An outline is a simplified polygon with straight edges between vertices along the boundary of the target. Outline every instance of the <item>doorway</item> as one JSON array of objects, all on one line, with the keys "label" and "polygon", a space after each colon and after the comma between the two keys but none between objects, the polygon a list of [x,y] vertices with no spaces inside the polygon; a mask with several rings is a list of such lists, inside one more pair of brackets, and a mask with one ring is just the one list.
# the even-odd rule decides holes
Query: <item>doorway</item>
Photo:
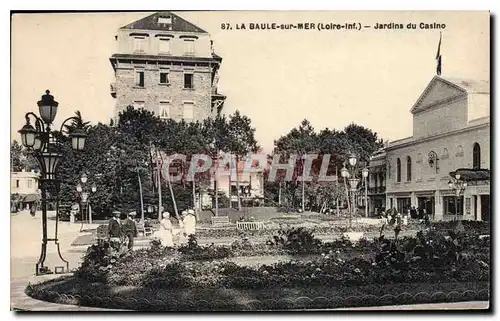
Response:
[{"label": "doorway", "polygon": [[418,197],[417,199],[418,205],[418,209],[425,209],[427,214],[432,217],[434,216],[434,197]]},{"label": "doorway", "polygon": [[484,221],[490,221],[490,195],[481,195],[481,220]]}]

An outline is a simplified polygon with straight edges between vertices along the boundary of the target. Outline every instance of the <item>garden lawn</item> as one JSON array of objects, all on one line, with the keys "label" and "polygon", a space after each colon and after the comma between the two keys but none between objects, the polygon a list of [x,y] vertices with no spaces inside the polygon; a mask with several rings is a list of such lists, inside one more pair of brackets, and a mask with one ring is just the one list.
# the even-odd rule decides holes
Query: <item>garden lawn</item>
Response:
[{"label": "garden lawn", "polygon": [[[142,310],[163,310],[182,311],[194,309],[221,310],[252,310],[284,308],[297,308],[297,305],[305,304],[304,308],[321,308],[364,307],[378,305],[462,301],[487,299],[488,282],[448,283],[429,283],[396,284],[329,287],[320,286],[297,288],[236,289],[207,287],[193,288],[152,288],[128,286],[110,286],[100,283],[90,283],[77,277],[73,276],[47,282],[33,287],[37,291],[32,296],[37,299],[46,300],[51,296],[46,293],[52,291],[66,296],[52,297],[51,302],[63,304],[73,304],[100,307]],[[307,296],[311,301],[317,298],[323,298],[310,302],[306,299],[296,300]],[[135,298],[141,302],[135,303],[128,298]],[[260,304],[256,302],[248,303],[254,300],[259,300]]]}]

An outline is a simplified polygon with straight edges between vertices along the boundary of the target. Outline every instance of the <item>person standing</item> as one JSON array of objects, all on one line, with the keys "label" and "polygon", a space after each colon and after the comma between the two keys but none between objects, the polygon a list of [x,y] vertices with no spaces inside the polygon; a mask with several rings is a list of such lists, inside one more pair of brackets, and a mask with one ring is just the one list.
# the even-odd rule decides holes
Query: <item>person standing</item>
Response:
[{"label": "person standing", "polygon": [[137,232],[137,227],[134,220],[136,216],[136,212],[134,211],[129,213],[126,219],[122,223],[122,228],[124,236],[128,239],[128,249],[132,251],[134,244],[134,238],[137,237],[138,231]]},{"label": "person standing", "polygon": [[120,219],[120,214],[122,214],[118,211],[113,211],[113,217],[110,221],[109,219],[108,228],[108,237],[112,247],[117,250],[119,250],[121,245],[122,233],[122,231]]},{"label": "person standing", "polygon": [[179,229],[178,236],[180,245],[181,244],[185,244],[187,241],[187,233],[186,235],[184,220],[187,215],[187,211],[183,211],[179,217],[178,219]]},{"label": "person standing", "polygon": [[36,212],[36,202],[35,204],[34,202],[30,208],[30,213],[33,218],[35,218]]},{"label": "person standing", "polygon": [[173,239],[172,228],[172,224],[170,220],[170,214],[167,212],[163,212],[162,216],[162,220],[160,222],[160,228],[158,232],[158,237],[161,242],[163,246],[169,247],[173,247],[174,246]]},{"label": "person standing", "polygon": [[184,227],[185,233],[189,238],[189,235],[195,235],[196,225],[196,219],[194,210],[191,209],[187,211],[187,214],[184,219]]}]

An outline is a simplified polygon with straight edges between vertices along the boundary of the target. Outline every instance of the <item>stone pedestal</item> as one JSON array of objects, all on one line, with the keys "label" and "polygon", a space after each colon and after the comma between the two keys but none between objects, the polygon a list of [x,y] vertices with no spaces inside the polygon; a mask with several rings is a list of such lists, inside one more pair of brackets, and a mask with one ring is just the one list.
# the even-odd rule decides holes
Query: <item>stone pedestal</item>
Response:
[{"label": "stone pedestal", "polygon": [[442,196],[439,190],[437,190],[436,192],[435,190],[434,203],[434,220],[437,221],[443,220],[443,205]]}]

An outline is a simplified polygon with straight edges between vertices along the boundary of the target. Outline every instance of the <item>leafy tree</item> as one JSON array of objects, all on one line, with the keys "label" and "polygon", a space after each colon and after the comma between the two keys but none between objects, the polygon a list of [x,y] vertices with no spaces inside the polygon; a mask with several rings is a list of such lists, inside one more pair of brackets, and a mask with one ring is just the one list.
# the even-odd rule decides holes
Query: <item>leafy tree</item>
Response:
[{"label": "leafy tree", "polygon": [[[301,196],[302,200],[301,204],[303,212],[305,209],[305,188],[304,175],[305,155],[319,152],[318,137],[310,123],[306,118],[301,123],[298,128],[294,128],[287,134],[275,141],[275,146],[274,153],[285,157],[285,161],[287,161],[291,155],[296,155],[300,158],[296,162],[295,171],[293,181],[294,179],[293,189],[292,193],[295,194],[297,183],[297,178],[302,175],[302,191]],[[293,200],[296,199],[294,194]]]},{"label": "leafy tree", "polygon": [[241,115],[238,109],[234,114],[230,115],[226,126],[222,127],[219,127],[225,135],[222,141],[222,151],[230,153],[235,156],[236,168],[236,185],[238,205],[238,210],[241,210],[241,200],[239,184],[239,172],[238,167],[239,161],[244,159],[249,153],[256,153],[261,149],[255,138],[255,128],[251,127],[251,120],[247,116]]},{"label": "leafy tree", "polygon": [[77,129],[83,130],[86,133],[91,126],[89,121],[84,121],[81,113],[78,109],[75,113],[75,118],[72,119],[69,124],[65,124],[64,127],[64,131],[69,134],[70,133]]},{"label": "leafy tree", "polygon": [[18,172],[22,170],[24,166],[23,165],[22,157],[23,157],[22,149],[23,149],[21,145],[15,140],[11,143],[10,150],[11,168],[11,172]]}]

